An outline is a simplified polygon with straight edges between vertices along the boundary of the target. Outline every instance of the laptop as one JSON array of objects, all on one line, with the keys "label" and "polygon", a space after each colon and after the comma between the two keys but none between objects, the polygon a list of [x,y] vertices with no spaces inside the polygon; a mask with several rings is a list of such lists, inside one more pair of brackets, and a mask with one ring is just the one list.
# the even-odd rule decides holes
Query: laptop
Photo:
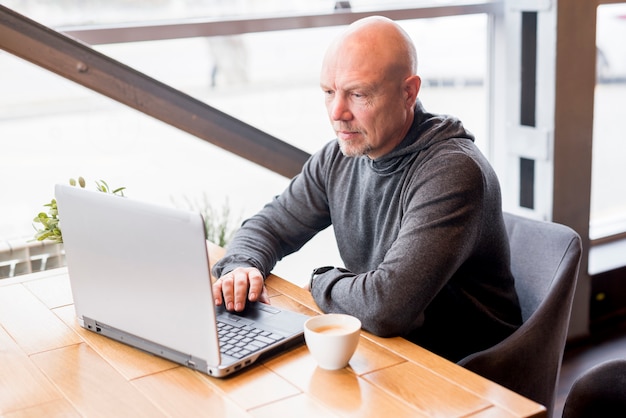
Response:
[{"label": "laptop", "polygon": [[[70,282],[78,321],[84,328],[215,377],[225,377],[269,356],[303,343],[303,325],[308,316],[261,303],[249,303],[243,313],[230,312],[214,305],[204,223],[201,214],[190,211],[165,207],[128,198],[66,185],[56,185],[55,190]],[[232,337],[239,334],[235,343],[222,344],[217,336]]]}]

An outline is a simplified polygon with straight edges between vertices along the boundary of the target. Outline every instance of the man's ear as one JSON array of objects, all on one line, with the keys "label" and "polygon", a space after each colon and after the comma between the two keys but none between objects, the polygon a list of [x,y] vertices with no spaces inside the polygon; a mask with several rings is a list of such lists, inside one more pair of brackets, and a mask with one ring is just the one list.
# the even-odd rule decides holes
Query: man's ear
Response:
[{"label": "man's ear", "polygon": [[414,105],[421,87],[421,78],[417,75],[413,75],[405,79],[405,89],[407,104],[411,107]]}]

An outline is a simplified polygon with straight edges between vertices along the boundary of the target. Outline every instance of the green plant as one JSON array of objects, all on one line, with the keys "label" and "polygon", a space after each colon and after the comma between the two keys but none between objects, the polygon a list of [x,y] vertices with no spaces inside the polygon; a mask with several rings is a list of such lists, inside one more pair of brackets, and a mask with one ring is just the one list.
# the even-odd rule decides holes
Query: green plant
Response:
[{"label": "green plant", "polygon": [[[110,187],[109,186],[104,180],[94,182],[96,183],[97,190],[101,192],[108,193],[124,197],[124,193],[125,187],[120,187],[113,190],[112,191]],[[84,187],[84,181],[83,179],[83,185],[80,187]],[[72,178],[70,181],[70,185],[72,183],[71,182]],[[79,176],[79,180],[81,179]]]},{"label": "green plant", "polygon": [[[238,228],[241,218],[233,219],[228,199],[226,198],[220,210],[212,206],[206,194],[203,194],[203,198],[200,201],[196,200],[192,200],[187,197],[184,198],[185,206],[190,210],[201,213],[204,219],[206,235],[208,240],[222,247],[226,247],[228,243]],[[174,203],[179,207],[181,205]]]},{"label": "green plant", "polygon": [[37,226],[33,225],[36,231],[35,235],[35,239],[39,241],[47,240],[59,243],[63,243],[61,231],[59,227],[59,222],[57,204],[55,199],[52,199],[50,203],[43,205],[49,208],[48,213],[40,212],[33,220],[33,222],[42,224],[43,228],[38,228]]},{"label": "green plant", "polygon": [[[33,226],[36,231],[34,238],[38,241],[42,241],[46,240],[58,243],[62,243],[63,241],[58,214],[57,202],[54,198],[47,204],[43,205],[49,208],[47,212],[40,212],[33,220]],[[101,192],[115,194],[113,195],[124,196],[125,187],[116,188],[112,190],[104,180],[96,181],[96,189]],[[70,185],[85,188],[85,181],[83,177],[78,177],[78,180],[72,179],[69,180]],[[37,223],[42,225],[42,227],[35,226]]]}]

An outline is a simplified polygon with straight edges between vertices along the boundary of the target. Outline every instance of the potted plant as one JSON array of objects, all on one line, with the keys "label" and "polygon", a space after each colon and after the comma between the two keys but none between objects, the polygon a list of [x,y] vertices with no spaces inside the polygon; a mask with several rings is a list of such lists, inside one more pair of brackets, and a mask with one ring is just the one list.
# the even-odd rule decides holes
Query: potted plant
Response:
[{"label": "potted plant", "polygon": [[[49,208],[47,212],[40,212],[33,220],[33,226],[36,231],[34,238],[38,241],[51,241],[57,243],[63,243],[62,233],[59,223],[57,204],[56,200],[53,198],[50,203],[43,205]],[[125,188],[123,187],[112,189],[109,186],[104,180],[96,181],[96,186],[97,190],[105,193],[109,193],[123,197]],[[69,182],[73,186],[78,186],[84,189],[86,184],[83,177],[78,177],[78,181],[72,178]],[[40,227],[34,224],[42,224]]]}]

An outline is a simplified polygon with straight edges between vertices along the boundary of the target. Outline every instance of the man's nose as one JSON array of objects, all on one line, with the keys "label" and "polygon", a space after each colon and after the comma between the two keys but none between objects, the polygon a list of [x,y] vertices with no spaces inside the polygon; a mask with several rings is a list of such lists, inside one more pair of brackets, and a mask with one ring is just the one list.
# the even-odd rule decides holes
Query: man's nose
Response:
[{"label": "man's nose", "polygon": [[347,105],[346,100],[340,97],[335,97],[333,101],[330,106],[330,115],[331,119],[335,121],[345,120],[349,120],[353,117]]}]

